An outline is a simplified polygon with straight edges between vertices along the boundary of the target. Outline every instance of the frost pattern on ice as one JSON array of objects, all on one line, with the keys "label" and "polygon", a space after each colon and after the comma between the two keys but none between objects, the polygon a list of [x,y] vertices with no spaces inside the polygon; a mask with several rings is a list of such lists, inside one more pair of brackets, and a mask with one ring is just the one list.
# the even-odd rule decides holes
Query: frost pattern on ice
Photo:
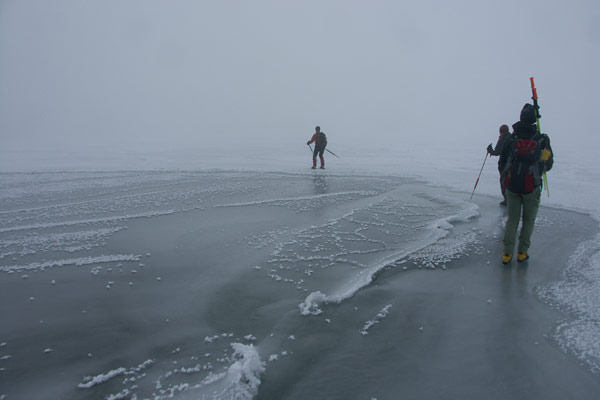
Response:
[{"label": "frost pattern on ice", "polygon": [[74,259],[66,259],[32,263],[25,265],[1,266],[0,271],[8,272],[15,271],[38,269],[43,270],[47,268],[60,267],[67,265],[74,265],[78,266],[102,263],[106,263],[124,261],[138,261],[141,256],[132,254],[124,255],[116,254],[118,255],[112,255],[93,257],[85,257]]},{"label": "frost pattern on ice", "polygon": [[[259,354],[252,344],[245,345],[234,341],[231,345],[233,352],[230,356],[221,359],[220,362],[230,362],[225,372],[216,373],[212,371],[212,367],[206,368],[177,369],[162,376],[156,381],[156,392],[152,394],[152,399],[156,400],[171,399],[178,393],[193,392],[193,398],[204,400],[251,400],[257,393],[261,383],[260,376],[265,370],[265,363],[261,361]],[[174,383],[165,387],[163,382],[170,379],[177,373],[192,374],[209,371],[197,384],[183,383]]]},{"label": "frost pattern on ice", "polygon": [[443,268],[453,260],[465,255],[477,244],[481,242],[478,233],[474,232],[467,232],[467,233],[450,237],[444,238],[408,256],[407,259],[420,268],[424,267],[434,269],[439,266]]},{"label": "frost pattern on ice", "polygon": [[555,330],[553,337],[563,350],[574,355],[588,366],[595,374],[600,374],[600,295],[600,233],[594,239],[581,243],[570,258],[562,280],[536,288],[537,293],[541,300],[554,307],[567,312],[573,316],[573,320],[561,323]]},{"label": "frost pattern on ice", "polygon": [[[20,269],[40,269],[71,264],[82,265],[77,262],[65,262],[65,257],[57,258],[57,253],[72,253],[72,260],[84,260],[90,257],[101,257],[102,252],[96,249],[104,247],[112,236],[127,228],[128,221],[143,218],[152,218],[205,208],[224,196],[232,194],[248,195],[262,188],[258,183],[251,188],[242,175],[224,174],[228,177],[227,184],[223,184],[221,177],[211,173],[167,172],[136,172],[86,173],[53,173],[0,174],[0,271],[9,272]],[[121,255],[106,255],[118,259]],[[45,259],[43,263],[35,262],[41,258]]]},{"label": "frost pattern on ice", "polygon": [[368,330],[375,325],[379,323],[382,319],[386,318],[389,312],[389,310],[392,306],[391,304],[387,304],[372,320],[367,321],[360,332],[364,337],[368,334]]},{"label": "frost pattern on ice", "polygon": [[89,376],[84,378],[84,383],[80,383],[77,387],[80,389],[88,389],[96,385],[103,383],[120,375],[133,376],[140,373],[144,369],[150,365],[154,363],[154,360],[149,359],[135,367],[127,369],[123,367],[108,371],[108,372],[99,374],[93,377]]},{"label": "frost pattern on ice", "polygon": [[[224,204],[219,204],[214,207],[238,207],[258,205],[268,204],[269,205],[279,205],[288,206],[309,200],[323,200],[331,198],[335,199],[330,203],[332,204],[336,202],[335,198],[345,198],[346,200],[361,197],[374,195],[376,192],[368,191],[348,191],[344,192],[321,194],[310,196],[302,196],[289,198],[269,199],[251,202]],[[304,206],[302,210],[306,210]]]},{"label": "frost pattern on ice", "polygon": [[102,373],[93,377],[87,377],[84,379],[85,383],[78,384],[78,388],[83,389],[88,389],[94,386],[105,382],[119,375],[124,374],[127,370],[122,367],[109,371],[106,373]]},{"label": "frost pattern on ice", "polygon": [[[91,274],[110,273],[113,269],[142,276],[144,264],[139,254],[107,254],[106,245],[113,236],[124,230],[133,218],[156,218],[174,213],[204,209],[216,213],[233,213],[245,211],[234,207],[267,207],[271,210],[302,213],[309,222],[294,230],[282,225],[246,237],[248,247],[273,249],[268,259],[253,267],[252,273],[262,274],[276,285],[290,285],[302,293],[301,314],[319,316],[323,304],[342,301],[372,281],[375,273],[399,257],[405,257],[447,235],[453,222],[474,214],[464,202],[454,202],[450,199],[399,190],[399,178],[310,177],[307,193],[306,176],[289,175],[284,182],[289,186],[281,190],[281,175],[271,179],[269,174],[178,172],[157,173],[123,172],[119,173],[85,173],[0,175],[0,262],[0,272],[34,271],[69,265],[92,265]],[[198,338],[193,349],[175,345],[150,367],[115,368],[84,379],[78,387],[94,398],[138,398],[169,399],[180,395],[203,399],[251,399],[257,392],[265,366],[251,342],[262,343],[263,337],[258,338],[246,331],[218,333],[207,331]],[[365,332],[386,316],[389,308],[385,308],[362,328]],[[276,362],[289,354],[286,350],[266,354],[266,359]],[[118,290],[120,283],[108,277],[101,285]],[[289,334],[289,342],[296,338]]]},{"label": "frost pattern on ice", "polygon": [[[163,360],[149,359],[137,366],[128,368],[120,367],[92,376],[88,376],[76,387],[80,390],[89,390],[93,398],[128,399],[145,398],[157,400],[170,399],[179,397],[209,400],[250,400],[255,396],[261,383],[260,377],[265,370],[265,363],[261,360],[255,345],[240,343],[232,331],[209,336],[215,340],[197,342],[205,350],[209,347],[216,351],[222,348],[223,354],[205,353],[198,355],[184,355],[186,350],[179,347],[165,354]],[[243,338],[250,342],[257,339],[254,335],[250,334]],[[285,350],[278,354],[283,357],[289,355]],[[172,368],[165,371],[163,367],[172,364]],[[114,393],[105,394],[108,389]],[[103,385],[110,381],[110,385]],[[228,341],[220,344],[219,341]]]},{"label": "frost pattern on ice", "polygon": [[445,263],[464,254],[478,241],[476,232],[450,236],[443,241],[436,242],[449,234],[453,223],[465,221],[479,214],[477,206],[466,202],[419,193],[410,194],[387,194],[365,205],[322,223],[296,232],[286,232],[285,239],[274,245],[275,250],[266,264],[255,266],[254,270],[261,271],[276,283],[292,285],[300,291],[307,293],[307,297],[299,306],[302,315],[318,315],[322,313],[321,304],[338,303],[352,296],[358,290],[370,284],[381,269],[403,258],[410,256],[432,267],[438,263]]},{"label": "frost pattern on ice", "polygon": [[0,228],[0,233],[12,232],[17,231],[37,230],[51,228],[64,227],[76,225],[84,225],[102,223],[109,223],[138,218],[159,216],[173,214],[175,210],[166,210],[159,212],[148,212],[135,214],[121,215],[106,217],[86,219],[64,220],[65,221],[41,223],[22,226],[18,225],[5,228]]}]

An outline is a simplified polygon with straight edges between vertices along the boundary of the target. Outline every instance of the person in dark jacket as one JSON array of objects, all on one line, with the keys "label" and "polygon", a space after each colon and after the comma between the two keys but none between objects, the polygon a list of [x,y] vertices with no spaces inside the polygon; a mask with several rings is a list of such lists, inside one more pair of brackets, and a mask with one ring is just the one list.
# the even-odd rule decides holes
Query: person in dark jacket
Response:
[{"label": "person in dark jacket", "polygon": [[542,175],[553,167],[553,153],[548,135],[539,133],[536,124],[537,111],[533,105],[525,104],[520,115],[520,120],[513,125],[513,134],[504,147],[500,160],[506,165],[505,169],[507,176],[506,192],[508,214],[503,241],[502,263],[507,264],[512,261],[518,226],[522,218],[522,224],[518,244],[517,261],[522,262],[529,259],[528,251],[540,202],[543,181]]},{"label": "person in dark jacket", "polygon": [[313,164],[312,169],[316,169],[317,161],[317,154],[319,155],[320,161],[320,168],[323,169],[325,168],[325,163],[323,155],[327,144],[327,139],[325,133],[320,130],[320,126],[315,126],[315,132],[312,137],[307,143],[308,146],[315,141],[315,147],[313,153]]},{"label": "person in dark jacket", "polygon": [[[501,125],[499,129],[499,138],[494,148],[491,143],[487,146],[487,151],[491,156],[500,156],[506,143],[509,141],[510,137],[509,127],[506,125]],[[499,157],[498,164],[498,168],[500,175],[500,184],[501,192],[503,199],[499,204],[504,206],[507,204],[505,192],[504,177],[503,173],[505,165],[505,160]]]}]

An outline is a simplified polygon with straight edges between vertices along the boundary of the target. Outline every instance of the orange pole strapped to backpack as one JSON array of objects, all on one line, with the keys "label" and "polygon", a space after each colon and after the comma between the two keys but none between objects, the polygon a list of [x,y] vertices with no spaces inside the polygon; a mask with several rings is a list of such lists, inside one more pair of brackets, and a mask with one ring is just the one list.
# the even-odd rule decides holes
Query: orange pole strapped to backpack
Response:
[{"label": "orange pole strapped to backpack", "polygon": [[[530,77],[530,80],[532,92],[532,98],[534,102],[535,109],[536,115],[536,122],[538,133],[541,134],[540,119],[538,100],[537,90],[534,81],[534,77]],[[545,168],[545,163],[544,165],[543,176],[543,180],[544,186],[547,192],[549,198],[549,189],[546,171]]]},{"label": "orange pole strapped to backpack", "polygon": [[534,77],[530,77],[531,86],[533,95],[532,98],[532,99],[536,100],[538,99],[536,87],[535,89]]}]

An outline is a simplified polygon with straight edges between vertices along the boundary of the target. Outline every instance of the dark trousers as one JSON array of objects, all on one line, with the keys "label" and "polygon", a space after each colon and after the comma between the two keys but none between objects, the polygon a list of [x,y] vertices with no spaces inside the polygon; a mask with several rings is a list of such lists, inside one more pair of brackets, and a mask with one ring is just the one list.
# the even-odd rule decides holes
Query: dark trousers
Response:
[{"label": "dark trousers", "polygon": [[326,166],[325,165],[324,157],[323,156],[325,150],[324,146],[323,148],[319,148],[315,146],[313,153],[313,167],[316,167],[317,155],[319,155],[321,168],[322,167]]}]

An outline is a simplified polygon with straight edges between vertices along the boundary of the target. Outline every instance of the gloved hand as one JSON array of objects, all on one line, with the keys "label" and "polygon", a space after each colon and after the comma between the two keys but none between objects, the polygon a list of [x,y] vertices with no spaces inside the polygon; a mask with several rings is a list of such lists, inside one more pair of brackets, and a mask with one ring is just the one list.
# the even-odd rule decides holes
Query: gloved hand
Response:
[{"label": "gloved hand", "polygon": [[491,143],[490,143],[487,148],[487,153],[491,154],[493,152],[493,148]]},{"label": "gloved hand", "polygon": [[543,149],[541,153],[541,160],[544,161],[548,161],[551,155],[551,150],[549,149]]},{"label": "gloved hand", "polygon": [[308,142],[305,144],[309,145],[310,143],[310,141],[306,141]]}]

